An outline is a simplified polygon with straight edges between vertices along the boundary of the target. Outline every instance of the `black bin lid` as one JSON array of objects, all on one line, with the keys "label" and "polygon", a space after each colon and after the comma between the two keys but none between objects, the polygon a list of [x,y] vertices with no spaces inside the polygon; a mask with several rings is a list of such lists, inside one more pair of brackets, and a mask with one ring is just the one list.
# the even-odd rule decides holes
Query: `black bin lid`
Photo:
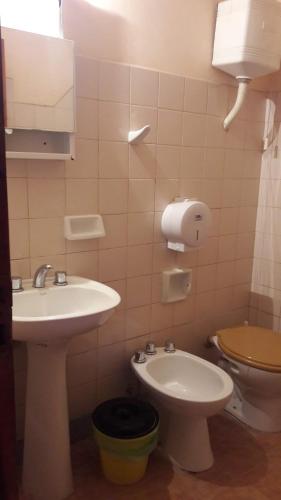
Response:
[{"label": "black bin lid", "polygon": [[152,405],[147,402],[138,399],[122,397],[109,400],[99,405],[95,410],[92,415],[93,424],[99,431],[111,437],[122,439],[130,439],[141,437],[153,431],[159,423],[159,417],[157,412]]}]

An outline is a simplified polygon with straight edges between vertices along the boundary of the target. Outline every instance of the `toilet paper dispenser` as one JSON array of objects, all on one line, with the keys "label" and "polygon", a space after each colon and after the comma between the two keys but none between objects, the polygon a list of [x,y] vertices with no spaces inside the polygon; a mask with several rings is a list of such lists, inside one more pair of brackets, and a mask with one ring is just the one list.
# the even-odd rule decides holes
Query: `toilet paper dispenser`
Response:
[{"label": "toilet paper dispenser", "polygon": [[168,243],[168,248],[175,251],[183,252],[201,247],[207,241],[211,223],[211,213],[209,207],[203,202],[196,200],[184,199],[180,198],[175,200],[167,206],[163,213],[161,223],[161,230]]}]

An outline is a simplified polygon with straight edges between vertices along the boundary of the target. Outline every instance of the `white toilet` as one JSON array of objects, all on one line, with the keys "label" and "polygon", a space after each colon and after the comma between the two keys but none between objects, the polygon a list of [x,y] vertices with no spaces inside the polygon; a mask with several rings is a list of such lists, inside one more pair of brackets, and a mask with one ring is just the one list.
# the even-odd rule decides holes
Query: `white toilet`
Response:
[{"label": "white toilet", "polygon": [[211,339],[221,353],[219,364],[232,378],[234,383],[234,390],[232,396],[225,409],[237,418],[251,427],[261,431],[274,432],[281,431],[281,335],[265,328],[250,326],[242,326],[218,331]]},{"label": "white toilet", "polygon": [[162,440],[162,444],[165,452],[179,467],[189,471],[197,472],[205,470],[211,467],[213,463],[213,455],[210,445],[207,418],[221,411],[229,400],[233,389],[232,379],[222,370],[216,366],[198,357],[179,350],[168,352],[163,348],[158,348],[150,355],[133,357],[131,363],[134,371],[137,376],[147,387],[162,408],[168,421],[168,425]]}]

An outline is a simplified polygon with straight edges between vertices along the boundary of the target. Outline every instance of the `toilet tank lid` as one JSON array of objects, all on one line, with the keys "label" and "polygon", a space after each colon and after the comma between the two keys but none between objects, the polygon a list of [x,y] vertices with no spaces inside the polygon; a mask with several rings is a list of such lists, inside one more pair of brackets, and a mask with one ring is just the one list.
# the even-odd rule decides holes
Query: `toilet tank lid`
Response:
[{"label": "toilet tank lid", "polygon": [[273,330],[255,326],[242,326],[238,327],[222,329],[216,332],[219,345],[223,352],[230,357],[244,363],[263,370],[275,372],[281,372],[281,334],[271,331]]}]

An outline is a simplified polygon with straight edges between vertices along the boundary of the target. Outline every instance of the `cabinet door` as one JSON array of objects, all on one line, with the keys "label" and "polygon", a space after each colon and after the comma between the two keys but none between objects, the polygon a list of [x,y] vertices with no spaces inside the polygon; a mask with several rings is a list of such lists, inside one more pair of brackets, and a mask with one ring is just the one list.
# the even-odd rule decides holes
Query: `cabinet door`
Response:
[{"label": "cabinet door", "polygon": [[[2,49],[3,45],[0,43],[0,496],[1,500],[18,500],[18,495],[15,450],[16,437],[15,422],[14,385],[11,331],[12,327],[12,297],[10,283],[9,245],[7,195],[6,180],[5,153],[4,118],[3,90],[2,59],[3,54]],[[0,41],[1,39],[1,28],[0,30]]]},{"label": "cabinet door", "polygon": [[7,112],[6,128],[14,129],[35,130],[59,132],[74,132],[74,64],[73,41],[41,35],[8,28],[2,28],[2,36],[5,42],[5,77]]}]

